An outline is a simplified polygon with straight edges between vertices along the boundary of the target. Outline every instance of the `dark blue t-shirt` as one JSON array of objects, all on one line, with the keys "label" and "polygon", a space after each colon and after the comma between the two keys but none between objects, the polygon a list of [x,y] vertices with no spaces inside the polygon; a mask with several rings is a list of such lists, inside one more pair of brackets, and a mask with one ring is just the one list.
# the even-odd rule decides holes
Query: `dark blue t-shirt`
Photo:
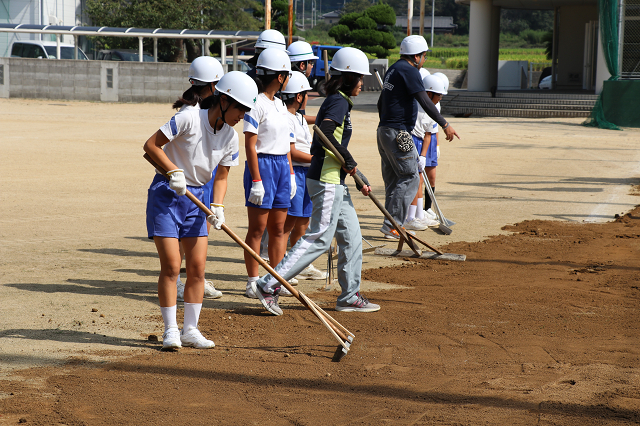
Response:
[{"label": "dark blue t-shirt", "polygon": [[380,112],[380,121],[379,126],[383,126],[398,129],[405,130],[411,132],[416,123],[418,108],[418,104],[414,97],[416,93],[421,92],[425,90],[420,75],[419,70],[402,58],[389,68],[385,76],[380,102],[381,107]]}]

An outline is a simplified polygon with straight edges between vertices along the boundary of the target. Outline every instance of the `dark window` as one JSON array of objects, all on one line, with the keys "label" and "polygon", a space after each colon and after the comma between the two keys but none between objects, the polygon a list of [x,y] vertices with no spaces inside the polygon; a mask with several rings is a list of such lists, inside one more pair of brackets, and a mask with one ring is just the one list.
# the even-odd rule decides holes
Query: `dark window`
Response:
[{"label": "dark window", "polygon": [[113,69],[111,68],[107,68],[106,73],[106,82],[107,88],[113,88]]},{"label": "dark window", "polygon": [[13,47],[12,48],[11,56],[20,57],[22,57],[23,44],[19,43],[14,43]]}]

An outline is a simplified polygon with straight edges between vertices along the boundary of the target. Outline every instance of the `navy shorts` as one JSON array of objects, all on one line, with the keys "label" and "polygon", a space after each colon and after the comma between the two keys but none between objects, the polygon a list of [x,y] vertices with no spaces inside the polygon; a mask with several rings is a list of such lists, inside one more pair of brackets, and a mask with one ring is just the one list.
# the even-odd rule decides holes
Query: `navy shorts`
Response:
[{"label": "navy shorts", "polygon": [[435,167],[438,165],[437,150],[437,138],[435,133],[431,134],[426,133],[425,136],[430,135],[431,141],[427,149],[426,156],[426,167]]},{"label": "navy shorts", "polygon": [[306,179],[309,167],[299,166],[295,166],[293,167],[296,178],[296,193],[293,199],[291,199],[291,205],[288,211],[288,216],[310,218],[312,213],[312,203],[306,187]]},{"label": "navy shorts", "polygon": [[[157,173],[148,191],[148,197],[146,213],[146,220],[148,236],[151,240],[155,236],[161,237],[182,238],[208,236],[206,216],[187,196],[179,196],[169,186],[169,180]],[[187,186],[187,189],[201,201],[203,201],[203,187]]]},{"label": "navy shorts", "polygon": [[204,185],[203,186],[203,193],[204,191],[203,197],[205,206],[210,207],[210,206],[213,202],[213,186],[217,170],[217,165],[216,167],[212,173],[212,175],[211,180]]},{"label": "navy shorts", "polygon": [[245,161],[244,183],[246,206],[266,209],[279,208],[289,208],[291,204],[290,199],[290,188],[291,186],[290,169],[287,155],[258,154],[258,162],[260,174],[265,192],[262,205],[259,206],[248,201],[253,181],[247,164]]}]

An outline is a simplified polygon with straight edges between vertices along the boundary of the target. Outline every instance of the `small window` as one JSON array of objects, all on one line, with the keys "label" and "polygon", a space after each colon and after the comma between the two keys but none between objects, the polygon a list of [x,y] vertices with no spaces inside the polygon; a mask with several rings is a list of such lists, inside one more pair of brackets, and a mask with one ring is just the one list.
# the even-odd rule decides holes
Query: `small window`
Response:
[{"label": "small window", "polygon": [[13,48],[12,46],[11,56],[14,57],[22,57],[23,44],[21,43],[14,43]]},{"label": "small window", "polygon": [[107,68],[106,71],[106,84],[107,88],[113,88],[113,69],[111,68]]}]

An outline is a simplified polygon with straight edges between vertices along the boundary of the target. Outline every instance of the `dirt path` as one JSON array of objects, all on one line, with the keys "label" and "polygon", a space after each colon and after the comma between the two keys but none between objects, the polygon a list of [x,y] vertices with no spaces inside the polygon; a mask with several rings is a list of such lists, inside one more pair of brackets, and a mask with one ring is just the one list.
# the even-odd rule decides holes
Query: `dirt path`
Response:
[{"label": "dirt path", "polygon": [[[206,301],[201,321],[202,331],[216,340],[216,350],[163,353],[147,337],[162,334],[155,288],[158,264],[154,246],[145,238],[144,207],[152,171],[142,158],[141,143],[172,114],[166,106],[11,100],[0,100],[4,133],[0,143],[3,184],[0,200],[0,424],[149,424],[523,424],[631,424],[640,422],[639,271],[640,212],[632,208],[638,204],[638,131],[612,132],[583,128],[577,120],[468,119],[454,122],[464,140],[443,146],[437,193],[446,215],[458,223],[449,237],[426,231],[420,235],[449,252],[467,254],[467,262],[414,261],[366,255],[363,291],[384,309],[372,315],[335,314],[356,336],[351,353],[339,363],[329,362],[336,343],[312,316],[291,300],[283,317],[267,316],[255,302],[242,297],[245,275],[241,250],[223,234],[211,235],[207,274],[226,295],[219,301]],[[375,188],[382,188],[375,142],[376,116],[367,105],[356,107],[353,151]],[[355,198],[364,236],[376,245],[385,243],[377,230],[382,218],[366,198]],[[241,197],[230,196],[226,202],[229,225],[244,237],[246,218]],[[320,281],[300,286],[334,316],[335,293],[319,293]],[[240,169],[230,187],[229,194],[241,194]],[[621,220],[609,223],[615,214],[632,211]],[[325,266],[324,255],[315,264]]]}]

